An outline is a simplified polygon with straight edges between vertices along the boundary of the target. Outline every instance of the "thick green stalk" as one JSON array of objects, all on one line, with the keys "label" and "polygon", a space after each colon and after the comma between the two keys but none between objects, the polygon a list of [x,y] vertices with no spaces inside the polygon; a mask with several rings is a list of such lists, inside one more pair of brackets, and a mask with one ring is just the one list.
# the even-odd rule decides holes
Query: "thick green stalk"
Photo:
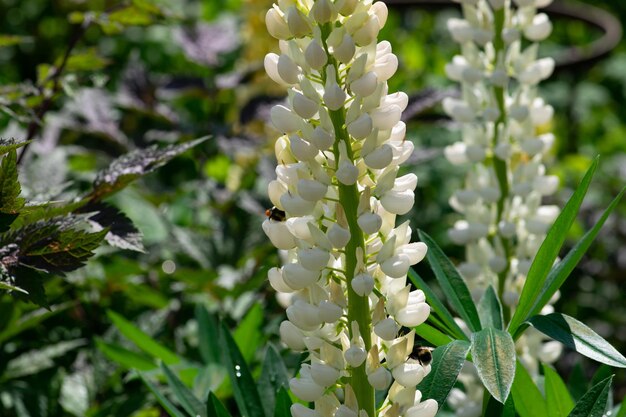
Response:
[{"label": "thick green stalk", "polygon": [[[352,288],[351,282],[354,278],[357,265],[357,250],[360,248],[365,256],[365,239],[357,221],[358,217],[358,207],[360,195],[356,184],[350,185],[345,185],[337,181],[339,192],[339,201],[345,213],[351,237],[345,248],[345,277],[348,293],[348,325],[350,336],[353,337],[351,323],[356,321],[363,341],[365,350],[369,352],[372,344],[371,339],[371,317],[368,297],[358,295]],[[375,396],[375,390],[368,382],[365,362],[362,365],[351,370],[350,384],[357,398],[359,409],[365,410],[370,417],[376,417]],[[335,140],[333,147],[336,169],[340,159],[340,143],[344,142],[346,149],[346,157],[354,163],[354,154],[349,134],[346,129],[346,115],[345,108],[335,110],[329,110],[329,114],[332,121],[335,135]],[[322,30],[322,40],[329,59],[328,63],[334,66],[336,74],[339,74],[339,67],[336,60],[328,51],[326,40],[330,31],[330,25],[323,25]],[[322,78],[326,83],[326,72],[322,70]]]},{"label": "thick green stalk", "polygon": [[[501,159],[497,156],[493,154],[493,160],[494,170],[498,181],[500,192],[500,197],[497,203],[497,210],[496,227],[502,219],[505,203],[509,195],[508,172],[509,168],[505,160]],[[504,27],[507,6],[506,5],[500,9],[494,11],[494,41],[495,57],[494,68],[505,52],[505,44],[502,35]],[[492,145],[495,149],[497,143],[500,130],[504,128],[506,121],[505,92],[505,88],[501,87],[494,87],[494,91],[500,115],[494,126],[494,134]],[[507,262],[506,268],[498,274],[498,295],[501,300],[504,294],[506,278],[508,274],[510,266],[510,243],[508,239],[501,238]],[[505,306],[503,312],[505,321],[510,318],[510,309]]]}]

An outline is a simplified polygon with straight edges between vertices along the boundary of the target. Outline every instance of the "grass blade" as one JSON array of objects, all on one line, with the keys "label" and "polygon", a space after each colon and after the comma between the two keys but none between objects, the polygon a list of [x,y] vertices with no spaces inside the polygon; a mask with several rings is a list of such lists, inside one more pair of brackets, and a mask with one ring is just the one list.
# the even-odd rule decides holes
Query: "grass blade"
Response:
[{"label": "grass blade", "polygon": [[420,238],[428,247],[427,258],[430,265],[433,270],[441,288],[445,295],[448,299],[450,304],[465,322],[472,331],[478,331],[481,327],[479,316],[468,288],[456,268],[431,237],[420,230],[419,233]]},{"label": "grass blade", "polygon": [[575,219],[588,189],[593,176],[597,168],[599,159],[596,157],[581,182],[548,232],[536,255],[528,273],[522,291],[518,305],[509,324],[509,333],[514,335],[519,325],[525,321],[541,294],[541,290],[565,240],[567,233]]}]

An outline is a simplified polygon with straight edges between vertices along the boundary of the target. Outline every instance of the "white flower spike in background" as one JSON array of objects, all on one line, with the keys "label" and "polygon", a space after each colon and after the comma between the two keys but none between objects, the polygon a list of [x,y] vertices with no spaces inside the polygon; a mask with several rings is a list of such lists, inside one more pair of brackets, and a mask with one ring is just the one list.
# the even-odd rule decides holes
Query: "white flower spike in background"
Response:
[{"label": "white flower spike in background", "polygon": [[[265,60],[266,71],[273,80],[289,89],[287,103],[275,106],[270,113],[273,125],[284,135],[276,141],[277,179],[270,183],[268,191],[277,216],[271,216],[263,223],[263,229],[276,247],[287,251],[285,266],[270,270],[270,283],[277,292],[291,295],[286,320],[280,327],[281,339],[293,350],[308,350],[310,360],[290,383],[291,391],[302,400],[314,403],[314,410],[297,403],[291,408],[294,416],[433,417],[439,408],[434,400],[423,399],[415,387],[431,369],[408,358],[413,346],[414,332],[400,336],[401,326],[414,327],[424,322],[431,311],[422,292],[407,285],[407,273],[410,267],[423,259],[427,249],[425,243],[410,243],[412,232],[407,222],[396,227],[396,215],[407,213],[413,205],[417,176],[410,174],[398,177],[398,168],[413,152],[413,143],[404,140],[406,127],[400,118],[409,101],[405,93],[389,93],[386,81],[396,72],[398,61],[387,41],[377,42],[377,37],[388,16],[385,3],[368,0],[280,0],[267,12],[266,23],[269,33],[279,40],[280,54],[268,54]],[[389,394],[380,407],[376,409],[374,391],[388,389]]]}]

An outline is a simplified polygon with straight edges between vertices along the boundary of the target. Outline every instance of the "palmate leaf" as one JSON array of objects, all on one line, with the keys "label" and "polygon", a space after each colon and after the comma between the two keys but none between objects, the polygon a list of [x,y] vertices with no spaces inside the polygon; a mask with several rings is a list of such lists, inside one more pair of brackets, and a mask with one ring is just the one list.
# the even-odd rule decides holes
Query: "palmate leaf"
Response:
[{"label": "palmate leaf", "polygon": [[472,344],[471,349],[472,359],[478,374],[485,387],[493,397],[501,403],[505,403],[514,380],[516,368],[516,362],[515,345],[510,333],[489,327],[472,334],[471,340]]},{"label": "palmate leaf", "polygon": [[[17,161],[17,155],[15,149],[9,149],[4,157],[0,166],[0,233],[8,230],[10,226],[19,214],[19,210],[24,206],[25,200],[19,197],[21,191],[21,187],[18,180]],[[2,147],[2,143],[0,141],[0,151]]]},{"label": "palmate leaf", "polygon": [[93,190],[89,196],[92,201],[99,201],[103,198],[123,188],[136,179],[152,172],[158,168],[164,165],[172,159],[195,146],[207,140],[209,136],[178,145],[173,145],[160,149],[154,146],[149,148],[134,151],[120,157],[111,163],[109,167],[98,173],[93,185]]},{"label": "palmate leaf", "polygon": [[553,313],[545,316],[540,315],[532,317],[529,321],[537,330],[554,339],[575,350],[581,354],[599,362],[615,367],[626,368],[626,358],[604,339],[588,327],[579,321],[569,316],[559,313]]}]

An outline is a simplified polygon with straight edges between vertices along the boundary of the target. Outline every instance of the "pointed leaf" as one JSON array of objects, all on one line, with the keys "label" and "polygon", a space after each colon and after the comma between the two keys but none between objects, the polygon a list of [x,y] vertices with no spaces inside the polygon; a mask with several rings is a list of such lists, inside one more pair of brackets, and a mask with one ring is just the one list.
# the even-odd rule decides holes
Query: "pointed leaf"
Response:
[{"label": "pointed leaf", "polygon": [[270,344],[267,348],[261,374],[258,383],[259,394],[263,400],[263,405],[266,416],[272,415],[275,409],[276,397],[281,388],[288,388],[289,378],[289,374],[283,361],[273,345]]},{"label": "pointed leaf", "polygon": [[547,277],[557,257],[569,230],[576,217],[582,203],[598,164],[598,158],[596,158],[588,170],[580,184],[565,206],[563,210],[550,228],[533,261],[524,284],[518,305],[509,324],[509,332],[514,335],[519,325],[525,321],[540,296]]},{"label": "pointed leaf", "polygon": [[545,316],[538,315],[531,318],[528,322],[534,326],[537,330],[554,339],[575,350],[579,353],[596,361],[615,367],[626,368],[626,358],[604,339],[584,324],[569,316],[559,313],[553,313]]},{"label": "pointed leaf", "polygon": [[261,400],[254,381],[246,363],[234,340],[223,322],[220,329],[220,344],[225,365],[229,373],[235,399],[239,408],[240,414],[249,417],[265,417],[262,407],[259,407]]},{"label": "pointed leaf", "polygon": [[418,335],[423,339],[434,346],[442,346],[446,345],[454,340],[449,336],[436,329],[427,323],[422,324],[414,328],[417,335]]},{"label": "pointed leaf", "polygon": [[98,173],[93,185],[93,190],[89,197],[93,201],[98,201],[106,196],[116,192],[123,188],[136,179],[149,173],[164,165],[172,159],[193,147],[207,140],[210,137],[205,137],[178,145],[173,145],[160,149],[155,146],[149,148],[137,150],[124,155],[117,159],[106,169]]},{"label": "pointed leaf", "polygon": [[427,259],[442,289],[450,304],[466,323],[472,331],[478,331],[481,327],[480,320],[474,303],[468,288],[456,268],[431,237],[420,230],[419,233],[420,239],[428,246]]},{"label": "pointed leaf", "polygon": [[292,403],[288,393],[285,387],[281,387],[277,395],[276,402],[276,406],[273,415],[275,417],[291,417],[292,415],[290,410]]},{"label": "pointed leaf", "polygon": [[195,310],[196,319],[198,323],[199,343],[199,347],[200,353],[205,364],[219,364],[221,361],[221,355],[219,345],[219,331],[215,317],[209,314],[204,306],[197,304]]},{"label": "pointed leaf", "polygon": [[[14,138],[8,139],[0,139],[0,156],[8,153],[11,151],[16,150],[32,142],[32,140],[26,141],[18,141]],[[3,35],[0,35],[0,46],[2,46]]]},{"label": "pointed leaf", "polygon": [[[453,316],[445,306],[439,299],[435,293],[417,273],[410,267],[408,274],[408,276],[417,289],[418,288],[423,291],[426,297],[427,302],[431,308],[433,313],[442,321],[451,334],[447,334],[456,339],[463,339],[467,340],[467,336],[465,334],[456,322]],[[432,315],[428,317],[432,320]]]},{"label": "pointed leaf", "polygon": [[516,409],[520,417],[552,417],[548,414],[546,401],[532,379],[525,367],[524,367],[518,359],[516,366],[515,378],[511,390],[511,394],[514,400]]},{"label": "pointed leaf", "polygon": [[481,323],[483,328],[490,327],[501,330],[504,330],[504,322],[503,318],[502,307],[494,289],[493,286],[489,285],[478,304],[478,311]]},{"label": "pointed leaf", "polygon": [[213,392],[210,392],[207,403],[207,415],[214,417],[232,417],[220,400],[215,396]]},{"label": "pointed leaf", "polygon": [[617,412],[615,413],[614,414],[615,417],[626,417],[626,401],[622,400],[622,402]]},{"label": "pointed leaf", "polygon": [[580,261],[608,218],[622,198],[626,188],[625,186],[621,191],[613,200],[592,228],[582,237],[562,260],[551,269],[541,291],[528,316],[537,315],[563,284]]},{"label": "pointed leaf", "polygon": [[135,369],[141,371],[149,371],[157,368],[157,366],[150,358],[124,348],[116,344],[104,342],[102,339],[96,338],[96,344],[99,350],[110,360],[119,364],[120,365],[129,369]]},{"label": "pointed leaf", "polygon": [[120,333],[133,342],[140,349],[152,356],[160,359],[165,363],[169,365],[181,362],[179,357],[173,352],[157,342],[133,324],[118,314],[108,309],[107,314],[108,316]]},{"label": "pointed leaf", "polygon": [[90,221],[98,224],[102,227],[108,229],[105,239],[110,245],[122,249],[131,250],[139,252],[145,252],[142,240],[143,235],[133,224],[129,218],[117,208],[107,203],[98,202],[96,203],[90,203],[80,209],[81,213],[94,213],[89,218]]},{"label": "pointed leaf", "polygon": [[505,403],[503,404],[494,399],[495,398],[489,395],[489,399],[483,415],[491,417],[516,417],[516,411],[513,397],[509,396]]},{"label": "pointed leaf", "polygon": [[261,337],[260,327],[261,327],[263,320],[263,309],[259,303],[255,303],[249,310],[247,314],[243,318],[236,329],[233,333],[233,338],[236,342],[246,362],[251,361],[260,343]]},{"label": "pointed leaf", "polygon": [[432,356],[431,372],[427,375],[417,387],[422,393],[423,398],[428,398],[436,400],[438,404],[444,404],[451,390],[454,386],[470,349],[470,343],[462,340],[456,340],[446,345],[438,347],[433,351]]},{"label": "pointed leaf", "polygon": [[21,191],[21,187],[18,179],[17,160],[17,155],[15,149],[9,151],[3,159],[0,165],[0,233],[8,230],[9,226],[19,213],[19,210],[25,205],[25,200],[19,197]]},{"label": "pointed leaf", "polygon": [[576,404],[576,405],[568,417],[602,417],[607,407],[608,398],[609,398],[611,383],[614,376],[611,376],[593,386]]},{"label": "pointed leaf", "polygon": [[494,398],[502,403],[505,402],[509,394],[514,379],[516,367],[516,361],[515,346],[512,338],[509,333],[489,327],[478,332],[472,334],[472,341],[471,352],[474,364],[480,378],[484,385]]},{"label": "pointed leaf", "polygon": [[554,417],[567,417],[574,407],[574,402],[564,382],[555,370],[551,367],[549,365],[543,364],[543,371],[544,369],[546,399],[549,416]]},{"label": "pointed leaf", "polygon": [[588,378],[584,371],[580,362],[574,364],[569,376],[567,384],[568,390],[572,395],[574,401],[578,401],[586,392],[589,386]]},{"label": "pointed leaf", "polygon": [[192,416],[197,417],[207,417],[206,408],[184,384],[163,362],[161,368],[173,393],[184,410]]},{"label": "pointed leaf", "polygon": [[173,405],[159,390],[155,385],[151,382],[141,373],[138,374],[144,383],[157,399],[157,400],[169,415],[171,417],[188,417]]}]

